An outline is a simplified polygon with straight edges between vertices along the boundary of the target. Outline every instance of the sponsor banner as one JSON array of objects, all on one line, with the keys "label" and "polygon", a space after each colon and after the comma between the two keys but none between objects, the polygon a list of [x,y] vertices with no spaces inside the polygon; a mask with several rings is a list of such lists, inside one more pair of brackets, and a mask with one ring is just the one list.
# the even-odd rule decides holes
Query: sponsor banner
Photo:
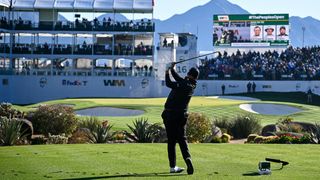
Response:
[{"label": "sponsor banner", "polygon": [[262,88],[265,89],[272,89],[272,85],[262,85]]},{"label": "sponsor banner", "polygon": [[64,80],[66,79],[62,80],[62,85],[65,86],[87,86],[88,81],[74,80]]},{"label": "sponsor banner", "polygon": [[112,80],[108,79],[110,80],[103,80],[103,82],[104,86],[119,87],[125,87],[126,85],[125,80]]}]

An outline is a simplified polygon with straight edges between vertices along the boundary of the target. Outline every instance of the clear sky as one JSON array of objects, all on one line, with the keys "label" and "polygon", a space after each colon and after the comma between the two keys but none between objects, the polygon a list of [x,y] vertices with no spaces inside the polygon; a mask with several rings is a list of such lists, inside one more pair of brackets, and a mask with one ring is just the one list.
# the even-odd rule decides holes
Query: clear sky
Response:
[{"label": "clear sky", "polygon": [[[320,0],[229,0],[229,2],[236,4],[240,6],[251,13],[288,13],[292,16],[298,16],[302,17],[311,16],[315,18],[320,20],[320,9],[319,11],[320,4]],[[163,20],[169,18],[175,14],[179,14],[183,13],[196,6],[203,5],[211,0],[155,0],[156,6],[154,14],[155,18]]]}]

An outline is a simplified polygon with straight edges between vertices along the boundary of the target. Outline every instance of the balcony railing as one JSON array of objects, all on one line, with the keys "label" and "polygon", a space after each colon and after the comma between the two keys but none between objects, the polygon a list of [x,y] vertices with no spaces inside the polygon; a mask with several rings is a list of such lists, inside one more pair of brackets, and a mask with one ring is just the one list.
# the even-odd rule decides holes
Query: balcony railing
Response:
[{"label": "balcony railing", "polygon": [[5,21],[0,21],[0,28],[11,30],[22,30],[55,31],[108,31],[113,32],[111,31],[118,32],[155,32],[155,24],[150,20],[146,21],[148,22],[142,21],[138,22],[128,21],[124,22],[102,21],[77,21],[73,22],[69,21],[59,21],[55,22],[51,21],[41,21],[38,23],[33,23],[30,21],[13,21],[9,22]]},{"label": "balcony railing", "polygon": [[[46,44],[13,44],[12,53],[15,54],[34,54],[59,55],[64,54],[69,55],[73,54],[82,55],[118,55],[133,56],[131,55],[140,56],[153,56],[153,46],[150,45],[142,46],[139,45],[133,48],[131,45],[124,45],[119,44],[114,47],[114,53],[110,45],[108,46],[96,44],[81,45],[59,44],[54,45]],[[10,53],[10,48],[9,44],[0,44],[0,53]]]},{"label": "balcony railing", "polygon": [[153,70],[149,70],[145,71],[140,70],[121,69],[109,70],[104,70],[96,69],[92,70],[84,69],[62,70],[52,69],[54,70],[46,69],[33,69],[29,70],[25,69],[19,70],[13,69],[15,70],[1,69],[0,67],[0,75],[11,75],[32,76],[127,76],[150,77],[154,75],[154,74]]}]

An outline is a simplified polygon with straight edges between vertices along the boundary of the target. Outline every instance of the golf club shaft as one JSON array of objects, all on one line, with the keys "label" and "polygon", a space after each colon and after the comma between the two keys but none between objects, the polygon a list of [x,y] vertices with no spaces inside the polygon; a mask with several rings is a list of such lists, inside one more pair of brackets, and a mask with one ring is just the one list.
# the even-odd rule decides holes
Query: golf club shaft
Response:
[{"label": "golf club shaft", "polygon": [[288,162],[277,159],[267,158],[264,160],[277,163],[281,163],[285,165],[290,164]]},{"label": "golf club shaft", "polygon": [[215,52],[210,53],[195,57],[184,60],[179,61],[174,63],[175,64],[177,64],[188,61],[202,57],[217,53],[221,53],[219,51],[215,51]]}]

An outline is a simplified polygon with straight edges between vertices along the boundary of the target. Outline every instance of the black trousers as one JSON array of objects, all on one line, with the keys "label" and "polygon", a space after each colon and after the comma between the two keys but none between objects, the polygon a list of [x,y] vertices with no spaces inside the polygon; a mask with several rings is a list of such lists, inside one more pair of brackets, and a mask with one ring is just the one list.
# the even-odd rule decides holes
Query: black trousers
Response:
[{"label": "black trousers", "polygon": [[183,111],[172,111],[164,110],[162,114],[163,121],[165,126],[168,140],[168,146],[167,146],[169,162],[170,167],[175,167],[176,165],[176,151],[175,146],[176,148],[176,144],[178,141],[182,155],[185,161],[187,158],[191,158],[188,147],[186,133],[186,124],[188,116],[187,112]]}]

